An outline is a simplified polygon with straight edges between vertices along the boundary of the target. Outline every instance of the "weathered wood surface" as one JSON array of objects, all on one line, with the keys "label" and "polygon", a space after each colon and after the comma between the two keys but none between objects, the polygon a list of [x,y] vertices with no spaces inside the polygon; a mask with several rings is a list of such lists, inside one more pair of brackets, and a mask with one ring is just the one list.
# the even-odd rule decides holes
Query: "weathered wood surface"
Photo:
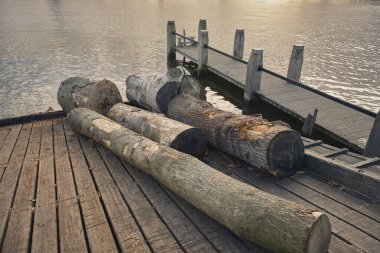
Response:
[{"label": "weathered wood surface", "polygon": [[182,152],[190,154],[197,157],[201,157],[206,153],[207,147],[207,136],[199,129],[174,120],[168,118],[164,115],[150,112],[142,109],[120,103],[113,106],[107,115],[107,117],[124,126],[156,142],[175,149]]},{"label": "weathered wood surface", "polygon": [[[223,226],[178,196],[126,162],[121,163],[117,156],[84,137],[80,137],[71,131],[69,125],[65,123],[63,136],[62,135],[62,120],[50,120],[42,122],[42,131],[40,159],[36,189],[36,201],[33,222],[23,224],[25,231],[30,226],[30,241],[32,252],[38,252],[38,249],[49,247],[49,252],[53,252],[57,244],[61,252],[88,252],[90,249],[67,251],[67,243],[78,245],[77,239],[86,247],[86,231],[81,223],[84,214],[78,208],[79,221],[66,215],[59,225],[59,219],[50,218],[55,213],[62,218],[62,200],[55,205],[41,205],[50,202],[48,198],[57,188],[62,186],[62,182],[55,186],[54,172],[58,169],[61,176],[64,171],[72,171],[70,160],[62,151],[70,150],[69,143],[79,138],[81,146],[75,145],[75,152],[82,154],[78,158],[87,160],[89,165],[80,168],[89,171],[98,190],[103,209],[107,216],[107,222],[113,232],[113,238],[120,252],[145,252],[146,244],[149,251],[158,252],[208,251],[214,249],[219,252],[267,252],[257,246],[244,242]],[[229,176],[284,198],[292,200],[316,210],[322,210],[329,215],[333,233],[328,252],[334,253],[351,252],[376,252],[379,247],[378,233],[376,234],[380,221],[380,213],[378,205],[349,194],[348,187],[343,187],[332,182],[328,184],[304,174],[298,174],[287,180],[274,180],[270,177],[263,177],[258,171],[227,156],[211,149],[204,160],[208,165],[225,173]],[[7,231],[9,214],[13,212],[11,200],[20,185],[16,182],[23,163],[33,124],[20,125],[0,127],[0,133],[4,130],[9,132],[3,147],[9,143],[12,147],[2,165],[6,165],[0,184],[0,220],[4,235]],[[339,153],[330,157],[351,164],[366,160],[364,157],[351,152]],[[331,153],[338,149],[322,143],[309,148],[321,155]],[[62,229],[62,223],[72,225],[74,235],[78,224],[85,236],[76,239]],[[375,163],[361,169],[375,172],[380,170]],[[75,186],[76,176],[74,172],[67,180],[73,180]],[[69,162],[67,167],[64,162],[67,158]],[[303,137],[306,144],[311,141]],[[0,242],[4,244],[4,238],[0,237]],[[55,227],[58,234],[52,233]],[[65,207],[72,212],[74,208]],[[372,219],[369,226],[368,223],[368,218]],[[50,129],[53,122],[54,129]],[[100,241],[106,238],[101,236]],[[45,189],[51,189],[45,193]],[[38,238],[44,238],[40,242]]]},{"label": "weathered wood surface", "polygon": [[369,138],[364,151],[364,155],[372,157],[376,157],[374,156],[380,157],[380,109],[379,111],[376,118],[371,130]]},{"label": "weathered wood surface", "polygon": [[217,172],[194,157],[177,151],[168,147],[160,145],[120,125],[97,113],[84,108],[79,108],[72,110],[68,116],[75,131],[89,137],[105,146],[140,169],[147,173],[207,214],[226,226],[240,237],[270,250],[288,252],[326,252],[330,241],[331,227],[326,215],[263,192]]},{"label": "weathered wood surface", "polygon": [[100,81],[95,81],[80,77],[70,77],[62,82],[60,86],[58,91],[57,98],[58,102],[62,108],[66,113],[70,112],[72,109],[80,107],[88,108],[104,115],[114,104],[122,102],[122,98],[118,89],[115,84],[110,81],[105,79]]},{"label": "weathered wood surface", "polygon": [[199,128],[203,130],[206,134],[209,142],[214,148],[219,149],[275,176],[280,177],[285,177],[294,174],[301,164],[303,157],[304,149],[302,141],[298,132],[290,129],[285,123],[279,122],[269,122],[265,120],[260,116],[250,116],[238,115],[217,109],[205,101],[199,100],[188,95],[179,95],[171,100],[168,111],[168,116],[174,119]]},{"label": "weathered wood surface", "polygon": [[[315,108],[319,110],[315,128],[354,150],[359,152],[363,152],[365,146],[374,122],[374,118],[359,112],[300,87],[290,84],[278,78],[262,72],[260,90],[258,94],[260,98],[292,116],[302,121],[306,118],[307,114]],[[247,65],[217,53],[209,50],[207,70],[219,76],[245,90]],[[195,47],[186,47],[176,48],[176,52],[198,63],[198,46]],[[362,131],[354,135],[350,134],[350,129],[357,129],[356,123],[360,121]],[[337,128],[337,123],[343,124]],[[228,74],[225,69],[229,69]],[[345,119],[343,123],[341,119]],[[282,100],[277,97],[282,97]]]},{"label": "weathered wood surface", "polygon": [[179,94],[182,83],[193,84],[186,80],[192,75],[183,67],[179,66],[180,67],[173,68],[164,73],[158,73],[150,75],[137,74],[131,75],[126,79],[126,95],[128,100],[132,103],[138,104],[140,106],[151,111],[161,113],[166,113],[168,104],[171,98]]}]

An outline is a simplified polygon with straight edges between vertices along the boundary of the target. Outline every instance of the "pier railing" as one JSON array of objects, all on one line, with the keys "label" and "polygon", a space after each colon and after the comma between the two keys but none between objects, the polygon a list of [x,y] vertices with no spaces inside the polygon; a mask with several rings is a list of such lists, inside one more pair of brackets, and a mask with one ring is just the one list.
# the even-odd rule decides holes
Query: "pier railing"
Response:
[{"label": "pier railing", "polygon": [[[380,113],[376,113],[356,105],[333,96],[304,84],[300,82],[303,59],[304,45],[294,44],[288,67],[287,77],[282,75],[264,67],[263,64],[263,49],[252,49],[249,61],[242,60],[244,47],[244,29],[237,29],[235,35],[233,55],[217,49],[209,45],[208,40],[208,34],[206,20],[200,19],[198,29],[198,42],[194,39],[176,32],[174,21],[169,21],[167,26],[168,38],[168,58],[175,58],[175,42],[176,36],[186,40],[190,41],[192,46],[198,45],[198,73],[200,74],[207,71],[208,54],[208,50],[221,54],[236,61],[247,65],[246,78],[244,89],[244,98],[248,103],[259,99],[261,80],[261,73],[264,72],[268,74],[281,79],[287,82],[324,97],[376,119],[370,135],[370,139],[377,139],[371,142],[378,143],[371,147],[367,146],[364,152],[368,154],[368,150],[380,149]],[[380,153],[376,151],[371,153]]]}]

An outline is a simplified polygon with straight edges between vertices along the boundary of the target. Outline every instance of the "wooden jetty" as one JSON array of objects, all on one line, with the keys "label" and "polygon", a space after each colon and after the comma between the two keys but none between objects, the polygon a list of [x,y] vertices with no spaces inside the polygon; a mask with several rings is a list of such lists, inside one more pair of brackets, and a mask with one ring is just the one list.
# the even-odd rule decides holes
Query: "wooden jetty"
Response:
[{"label": "wooden jetty", "polygon": [[[244,90],[244,99],[249,102],[256,102],[260,99],[280,109],[295,118],[304,122],[309,128],[314,124],[309,124],[313,117],[309,115],[316,109],[318,114],[314,114],[315,128],[323,133],[355,151],[371,156],[380,156],[380,116],[378,116],[375,124],[376,113],[374,113],[331,96],[307,86],[299,82],[303,59],[303,45],[294,45],[290,59],[287,77],[282,76],[263,67],[263,49],[253,49],[249,60],[245,62],[242,58],[244,46],[244,30],[236,30],[233,56],[210,46],[205,20],[201,20],[198,29],[198,41],[175,32],[175,21],[168,21],[168,57],[173,59],[177,53],[193,61],[198,63],[198,73],[202,75],[207,71],[212,72]],[[176,37],[183,40],[188,39],[191,43],[176,45]]]},{"label": "wooden jetty", "polygon": [[[72,132],[61,112],[3,121],[0,131],[0,252],[191,252],[267,252],[256,246],[243,241],[221,225],[213,220],[161,185],[148,175],[136,169],[113,154],[90,140]],[[333,233],[329,252],[377,252],[380,247],[380,205],[363,198],[346,193],[344,188],[330,181],[326,183],[315,176],[312,168],[289,178],[279,180],[263,175],[258,171],[220,152],[211,150],[203,161],[212,167],[230,176],[278,196],[294,201],[317,210],[321,210],[329,216]],[[318,153],[326,157],[332,157],[354,163],[367,158],[349,153],[347,157],[339,157],[342,152],[320,142],[315,142],[305,138],[307,154]],[[380,171],[378,163],[372,170]]]}]

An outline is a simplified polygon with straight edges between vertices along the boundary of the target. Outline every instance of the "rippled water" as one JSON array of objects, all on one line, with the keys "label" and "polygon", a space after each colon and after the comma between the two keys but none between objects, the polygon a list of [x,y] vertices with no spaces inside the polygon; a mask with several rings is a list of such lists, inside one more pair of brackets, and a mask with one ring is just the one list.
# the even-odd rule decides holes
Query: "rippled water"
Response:
[{"label": "rippled water", "polygon": [[[250,48],[257,47],[264,49],[264,65],[285,75],[292,44],[299,43],[305,45],[305,57],[302,81],[329,93],[374,111],[380,108],[380,1],[300,1],[266,0],[257,1],[239,0],[96,0],[89,1],[77,0],[1,0],[0,5],[0,118],[46,111],[50,106],[56,109],[60,109],[56,101],[56,93],[60,82],[68,77],[78,75],[95,79],[107,78],[116,83],[125,94],[124,80],[130,74],[137,72],[153,72],[166,70],[166,20],[175,20],[178,31],[185,28],[188,34],[195,34],[199,18],[207,18],[210,41],[210,45],[228,51],[232,51],[234,33],[236,28],[244,28],[246,40],[245,58],[249,58]],[[215,88],[206,87],[207,99],[221,107],[234,107],[216,92]]]}]

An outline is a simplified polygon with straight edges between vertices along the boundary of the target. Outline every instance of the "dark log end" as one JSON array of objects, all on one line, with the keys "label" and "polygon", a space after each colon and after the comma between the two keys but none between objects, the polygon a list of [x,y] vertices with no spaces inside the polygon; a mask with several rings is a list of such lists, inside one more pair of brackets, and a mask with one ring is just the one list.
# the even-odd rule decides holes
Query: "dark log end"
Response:
[{"label": "dark log end", "polygon": [[270,172],[277,177],[287,177],[292,175],[300,168],[304,155],[304,146],[301,137],[299,133],[293,130],[285,130],[287,131],[282,131],[275,135],[271,141],[267,150],[267,156],[269,168]]},{"label": "dark log end", "polygon": [[[171,99],[179,94],[178,93],[180,83],[176,82],[167,82],[157,93],[156,98],[156,102],[159,108],[162,113],[166,114],[168,110],[168,106]],[[180,71],[182,70],[177,70]]]},{"label": "dark log end", "polygon": [[172,148],[184,153],[186,153],[199,158],[204,156],[207,150],[207,138],[201,130],[197,128],[189,128],[177,136],[172,142],[170,146]]}]

